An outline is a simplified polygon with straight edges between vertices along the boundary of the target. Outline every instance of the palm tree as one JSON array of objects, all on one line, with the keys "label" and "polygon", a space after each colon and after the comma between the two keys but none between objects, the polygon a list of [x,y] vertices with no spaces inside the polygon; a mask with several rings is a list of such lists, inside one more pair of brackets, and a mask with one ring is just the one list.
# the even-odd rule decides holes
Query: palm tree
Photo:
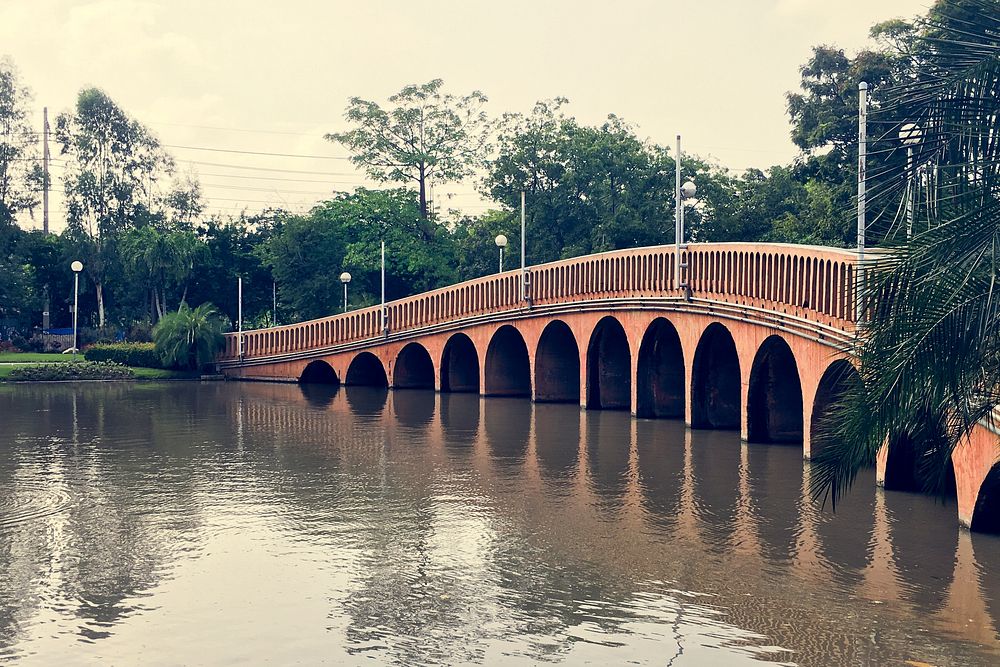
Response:
[{"label": "palm tree", "polygon": [[[855,351],[862,381],[845,396],[821,428],[821,452],[816,461],[814,494],[836,500],[851,484],[860,468],[872,465],[881,446],[892,438],[906,434],[915,447],[918,477],[928,491],[944,489],[951,453],[978,422],[989,419],[1000,402],[1000,179],[1000,4],[995,0],[940,0],[918,24],[908,52],[911,78],[895,90],[891,102],[873,116],[873,126],[895,134],[906,122],[918,122],[924,136],[908,172],[891,174],[873,184],[873,200],[884,218],[896,219],[875,261],[869,264],[860,297],[866,319],[859,325]],[[924,182],[912,238],[906,239],[900,203],[916,178]]]},{"label": "palm tree", "polygon": [[206,303],[192,309],[183,302],[178,311],[164,315],[153,331],[153,337],[156,349],[165,366],[192,370],[204,367],[212,362],[224,344],[223,323],[217,311],[213,305]]}]

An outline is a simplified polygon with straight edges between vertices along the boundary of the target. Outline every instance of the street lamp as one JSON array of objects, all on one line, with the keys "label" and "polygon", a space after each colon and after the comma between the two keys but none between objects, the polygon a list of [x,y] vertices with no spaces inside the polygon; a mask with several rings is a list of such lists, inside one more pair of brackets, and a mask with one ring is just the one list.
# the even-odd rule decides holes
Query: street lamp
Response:
[{"label": "street lamp", "polygon": [[344,311],[346,314],[348,307],[348,285],[351,281],[352,277],[350,273],[345,271],[340,276],[340,281],[342,282],[344,290]]},{"label": "street lamp", "polygon": [[504,248],[508,245],[508,240],[506,236],[501,234],[495,238],[495,242],[499,249],[499,272],[502,273],[503,271],[503,262]]},{"label": "street lamp", "polygon": [[74,273],[74,297],[73,320],[73,359],[75,362],[77,353],[78,309],[78,293],[79,275],[84,267],[82,262],[76,260],[71,263],[71,268]]},{"label": "street lamp", "polygon": [[907,149],[907,176],[908,180],[906,192],[907,240],[912,237],[914,217],[914,199],[916,195],[914,186],[917,180],[916,176],[913,172],[913,155],[914,147],[920,144],[922,140],[922,131],[919,125],[915,123],[905,123],[900,128],[898,137]]},{"label": "street lamp", "polygon": [[675,264],[676,268],[675,279],[675,289],[687,288],[686,276],[681,273],[686,273],[687,263],[681,263],[681,251],[684,246],[684,201],[695,198],[697,192],[697,188],[694,182],[689,180],[681,184],[681,136],[677,135],[675,162]]}]

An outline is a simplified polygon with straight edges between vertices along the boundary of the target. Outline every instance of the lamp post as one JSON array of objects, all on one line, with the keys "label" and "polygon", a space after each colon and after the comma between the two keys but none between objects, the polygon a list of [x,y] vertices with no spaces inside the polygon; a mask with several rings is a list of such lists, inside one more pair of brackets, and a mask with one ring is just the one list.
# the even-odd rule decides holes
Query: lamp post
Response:
[{"label": "lamp post", "polygon": [[686,273],[687,263],[681,263],[681,250],[686,247],[684,243],[684,201],[695,197],[697,193],[697,188],[694,182],[689,180],[682,184],[681,177],[681,135],[676,136],[675,171],[675,289],[687,288]]},{"label": "lamp post", "polygon": [[71,268],[74,273],[74,296],[73,319],[73,359],[75,362],[77,356],[78,324],[78,293],[79,275],[84,267],[81,261],[77,260],[71,263]]},{"label": "lamp post", "polygon": [[504,248],[508,245],[508,240],[506,236],[501,234],[495,238],[495,242],[499,249],[499,272],[502,273],[503,271],[503,264]]},{"label": "lamp post", "polygon": [[866,226],[866,192],[867,152],[867,103],[868,83],[861,81],[859,85],[858,149],[857,190],[858,194],[857,205],[857,265],[855,274],[856,280],[854,297],[855,303],[855,319],[859,324],[863,318],[862,305],[862,294],[864,287],[864,265]]},{"label": "lamp post", "polygon": [[340,276],[340,280],[343,284],[344,294],[343,307],[345,314],[348,309],[348,285],[351,281],[352,277],[350,273],[345,271]]},{"label": "lamp post", "polygon": [[899,129],[899,139],[907,148],[907,181],[906,195],[907,239],[912,238],[915,206],[914,202],[917,178],[913,166],[913,150],[922,140],[922,131],[919,125],[915,123],[905,123]]}]

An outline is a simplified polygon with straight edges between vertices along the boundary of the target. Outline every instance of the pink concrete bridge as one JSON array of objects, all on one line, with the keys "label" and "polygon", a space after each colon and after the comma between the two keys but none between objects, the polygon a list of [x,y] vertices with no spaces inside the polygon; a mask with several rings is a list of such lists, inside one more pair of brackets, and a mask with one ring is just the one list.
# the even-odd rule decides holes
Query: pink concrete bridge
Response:
[{"label": "pink concrete bridge", "polygon": [[[776,244],[695,244],[680,254],[680,277],[674,246],[650,247],[581,257],[493,275],[377,306],[307,322],[228,335],[219,366],[227,377],[247,380],[336,383],[527,397],[538,402],[573,402],[587,409],[629,410],[638,417],[684,419],[692,428],[739,429],[745,441],[799,445],[808,459],[816,423],[850,384],[859,380],[848,350],[854,334],[855,252],[840,249]],[[1000,519],[1000,467],[997,463],[997,435],[983,426],[952,456],[959,522],[975,529],[997,530]],[[876,477],[887,489],[913,490],[915,462],[904,441],[882,449]]]}]

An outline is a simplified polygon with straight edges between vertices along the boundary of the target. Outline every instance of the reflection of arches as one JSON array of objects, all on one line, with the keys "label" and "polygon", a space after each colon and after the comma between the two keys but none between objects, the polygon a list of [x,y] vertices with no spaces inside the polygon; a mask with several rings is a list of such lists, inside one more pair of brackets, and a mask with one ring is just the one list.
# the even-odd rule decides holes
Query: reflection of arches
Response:
[{"label": "reflection of arches", "polygon": [[513,473],[519,472],[519,468],[512,469],[508,466],[522,464],[527,453],[531,422],[532,403],[524,401],[485,401],[483,405],[484,414],[483,418],[486,439],[490,455],[499,465],[498,470]]},{"label": "reflection of arches", "polygon": [[642,504],[651,522],[662,527],[669,527],[675,525],[679,516],[684,474],[684,424],[680,422],[641,420],[636,422],[636,451],[638,483],[641,492]]},{"label": "reflection of arches", "polygon": [[568,325],[559,320],[553,320],[544,329],[538,343],[535,358],[535,399],[539,402],[578,402],[580,397],[580,362],[579,349],[575,338]]},{"label": "reflection of arches", "polygon": [[1000,462],[991,468],[979,490],[972,518],[971,530],[978,532],[1000,534]]},{"label": "reflection of arches", "polygon": [[432,360],[426,349],[418,343],[413,342],[406,345],[398,354],[395,362],[393,376],[393,387],[403,389],[434,389],[434,369]]},{"label": "reflection of arches", "polygon": [[388,387],[388,382],[385,370],[380,360],[373,354],[369,352],[360,352],[350,363],[345,379],[345,385],[360,386]]},{"label": "reflection of arches", "polygon": [[629,409],[631,398],[631,357],[627,336],[621,324],[614,317],[606,316],[598,323],[591,337],[587,353],[587,408],[592,409]]},{"label": "reflection of arches", "polygon": [[468,336],[458,332],[450,338],[446,344],[442,355],[441,372],[441,392],[479,392],[480,388],[478,354],[474,344]]},{"label": "reflection of arches", "polygon": [[498,329],[492,338],[487,350],[485,362],[485,395],[490,396],[530,396],[531,389],[530,378],[530,366],[527,348],[523,338],[517,329],[509,325],[504,325]]},{"label": "reflection of arches", "polygon": [[675,418],[683,419],[685,406],[685,374],[683,354],[679,336],[673,324],[663,318],[658,318],[651,323],[643,337],[639,352],[637,370],[637,416],[642,417]]},{"label": "reflection of arches", "polygon": [[801,511],[801,500],[803,476],[803,461],[799,452],[793,448],[764,446],[751,444],[746,447],[749,495],[762,550],[773,561],[790,560],[794,554],[802,520]]},{"label": "reflection of arches", "polygon": [[543,478],[551,482],[562,481],[568,486],[575,476],[579,458],[580,434],[580,416],[579,407],[560,405],[541,404],[534,407],[535,449],[536,455]]},{"label": "reflection of arches", "polygon": [[319,408],[325,408],[331,405],[339,389],[338,385],[327,383],[320,383],[300,382],[299,388],[303,396],[310,405]]},{"label": "reflection of arches", "polygon": [[603,508],[616,511],[622,508],[621,500],[627,490],[629,475],[630,440],[627,434],[630,430],[630,418],[628,414],[614,413],[603,414],[598,413],[587,415],[586,423],[587,473],[598,500],[598,505]]},{"label": "reflection of arches", "polygon": [[327,362],[318,359],[310,362],[303,370],[299,378],[299,383],[330,384],[334,385],[339,384],[339,379],[335,371]]},{"label": "reflection of arches", "polygon": [[[876,514],[874,486],[874,468],[861,469],[848,492],[838,498],[836,509],[828,502],[818,509],[816,519],[816,530],[822,555],[844,577],[856,582],[861,580],[863,569],[870,563],[872,556],[870,549]],[[811,468],[811,474],[815,474],[815,468]]]},{"label": "reflection of arches", "polygon": [[830,432],[825,423],[831,414],[834,407],[852,388],[860,386],[861,382],[860,376],[852,364],[845,360],[836,360],[829,365],[820,380],[813,404],[810,428],[810,457],[816,457],[826,445],[826,433]]},{"label": "reflection of arches", "polygon": [[741,447],[739,435],[716,430],[690,432],[691,469],[693,476],[694,507],[695,513],[704,530],[703,541],[710,551],[721,552],[728,550],[737,521],[740,489]]},{"label": "reflection of arches", "polygon": [[772,335],[761,344],[751,367],[748,392],[747,411],[748,441],[753,442],[768,442],[801,443],[803,436],[803,399],[797,365],[793,354],[786,341],[778,335]]},{"label": "reflection of arches", "polygon": [[443,393],[441,397],[440,413],[444,442],[447,447],[456,451],[471,452],[477,440],[480,420],[480,396],[461,393]]},{"label": "reflection of arches", "polygon": [[413,427],[422,427],[431,421],[434,413],[436,394],[430,391],[406,391],[404,392],[394,392],[392,402],[395,415],[401,425]]},{"label": "reflection of arches", "polygon": [[692,401],[691,422],[692,428],[701,428],[733,430],[740,428],[740,368],[735,343],[728,329],[720,323],[712,323],[704,331],[695,352],[692,376]]}]

